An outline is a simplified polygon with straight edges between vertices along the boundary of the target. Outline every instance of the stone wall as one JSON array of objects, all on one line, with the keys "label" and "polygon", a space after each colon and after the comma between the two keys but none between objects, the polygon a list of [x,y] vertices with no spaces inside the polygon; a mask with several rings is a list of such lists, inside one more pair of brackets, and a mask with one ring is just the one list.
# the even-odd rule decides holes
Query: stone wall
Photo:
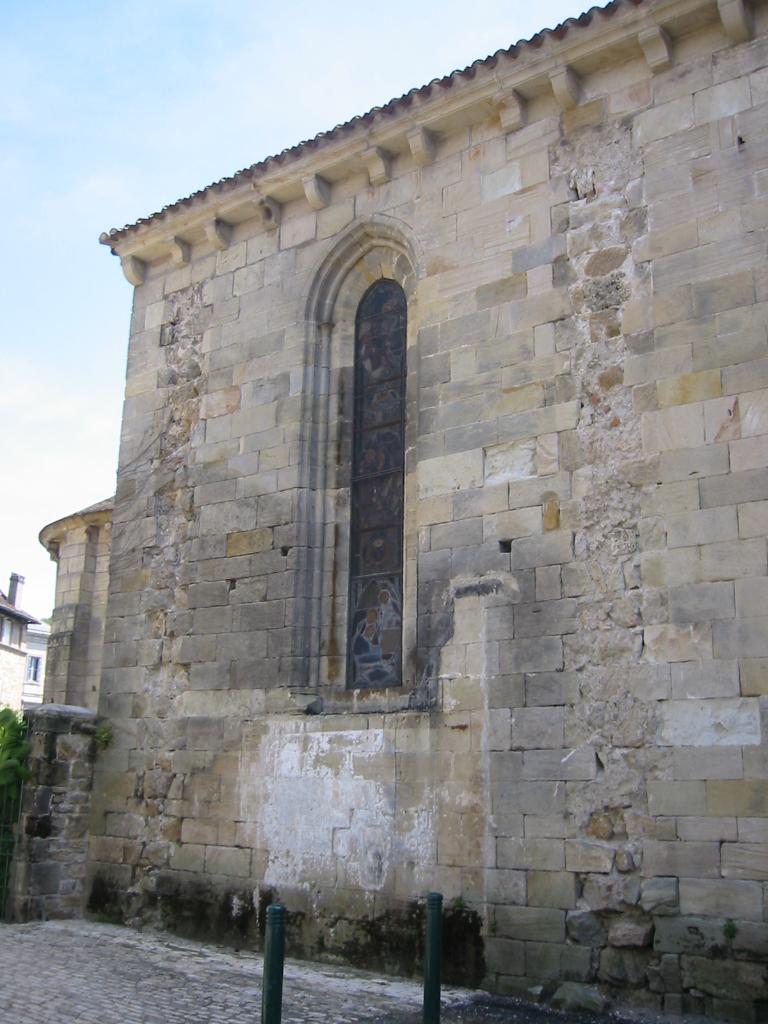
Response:
[{"label": "stone wall", "polygon": [[96,709],[98,705],[107,596],[111,533],[111,501],[105,501],[49,525],[41,533],[41,540],[57,563],[56,594],[48,643],[44,689],[45,700]]},{"label": "stone wall", "polygon": [[96,754],[96,714],[84,708],[47,704],[25,712],[32,749],[27,763],[32,775],[24,784],[17,842],[6,912],[11,921],[24,921],[82,916],[93,766]]},{"label": "stone wall", "polygon": [[[768,997],[768,797],[765,729],[768,632],[760,601],[768,585],[768,270],[768,42],[765,4],[755,6],[754,40],[737,1],[628,3],[466,77],[423,103],[433,134],[414,134],[414,112],[392,122],[384,156],[374,127],[351,148],[322,150],[256,183],[273,205],[246,198],[226,220],[224,188],[113,242],[136,286],[114,528],[100,710],[114,723],[115,741],[97,766],[90,852],[91,908],[130,921],[158,921],[182,931],[258,942],[264,903],[277,896],[287,904],[292,948],[402,970],[425,892],[439,888],[454,911],[455,978],[505,992],[552,991],[565,979],[636,1005],[751,1020]],[[352,358],[355,310],[370,282],[398,280],[408,297],[404,687],[383,692],[345,689]]]}]

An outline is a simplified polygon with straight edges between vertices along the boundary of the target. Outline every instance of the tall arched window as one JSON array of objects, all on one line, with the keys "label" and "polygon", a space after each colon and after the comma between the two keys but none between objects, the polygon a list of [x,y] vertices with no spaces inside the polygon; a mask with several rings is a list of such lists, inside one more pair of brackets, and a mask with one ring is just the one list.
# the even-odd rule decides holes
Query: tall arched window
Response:
[{"label": "tall arched window", "polygon": [[403,530],[405,394],[406,368],[406,300],[402,287],[392,280],[379,280],[368,289],[358,306],[355,329],[354,404],[350,537],[349,639],[347,685],[351,688],[374,688],[402,685]]}]

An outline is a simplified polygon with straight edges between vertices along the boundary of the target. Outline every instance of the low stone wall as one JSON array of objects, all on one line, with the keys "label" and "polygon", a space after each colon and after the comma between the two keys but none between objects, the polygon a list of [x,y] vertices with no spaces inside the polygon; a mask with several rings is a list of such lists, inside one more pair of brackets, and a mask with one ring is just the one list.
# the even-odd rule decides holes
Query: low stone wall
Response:
[{"label": "low stone wall", "polygon": [[80,707],[48,704],[26,712],[32,746],[29,761],[31,777],[24,786],[17,844],[8,903],[8,918],[15,921],[81,916],[88,838],[88,824],[96,744],[96,713]]}]

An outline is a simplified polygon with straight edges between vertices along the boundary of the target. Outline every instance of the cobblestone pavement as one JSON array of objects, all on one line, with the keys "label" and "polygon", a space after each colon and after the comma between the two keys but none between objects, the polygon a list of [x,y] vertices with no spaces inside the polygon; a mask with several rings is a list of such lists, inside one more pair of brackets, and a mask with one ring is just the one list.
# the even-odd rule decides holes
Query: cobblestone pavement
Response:
[{"label": "cobblestone pavement", "polygon": [[[66,921],[0,926],[0,1021],[4,1024],[170,1024],[257,1024],[260,1018],[262,960],[260,956],[94,922]],[[419,1021],[422,992],[418,983],[313,963],[288,961],[285,968],[283,1024],[415,1024]],[[491,1003],[466,990],[444,990],[444,1024],[539,1021],[543,1024],[549,1018],[565,1019],[562,1015],[511,1001]]]}]

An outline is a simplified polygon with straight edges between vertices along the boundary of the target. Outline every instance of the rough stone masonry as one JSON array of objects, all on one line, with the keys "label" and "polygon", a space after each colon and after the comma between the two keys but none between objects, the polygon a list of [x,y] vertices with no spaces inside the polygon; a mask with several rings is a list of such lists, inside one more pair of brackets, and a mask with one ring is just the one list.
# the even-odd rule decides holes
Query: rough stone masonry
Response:
[{"label": "rough stone masonry", "polygon": [[[114,742],[97,758],[88,869],[91,912],[257,945],[269,901],[286,903],[292,951],[410,973],[417,965],[425,892],[442,890],[448,905],[448,978],[505,993],[552,992],[562,981],[596,987],[616,1002],[744,1021],[764,1019],[768,1002],[768,261],[768,5],[731,0],[620,0],[424,87],[105,237],[135,288],[110,566],[99,712],[113,724]],[[356,317],[362,297],[377,280],[397,281],[407,298],[402,685],[378,690],[348,688],[350,507]]]}]

